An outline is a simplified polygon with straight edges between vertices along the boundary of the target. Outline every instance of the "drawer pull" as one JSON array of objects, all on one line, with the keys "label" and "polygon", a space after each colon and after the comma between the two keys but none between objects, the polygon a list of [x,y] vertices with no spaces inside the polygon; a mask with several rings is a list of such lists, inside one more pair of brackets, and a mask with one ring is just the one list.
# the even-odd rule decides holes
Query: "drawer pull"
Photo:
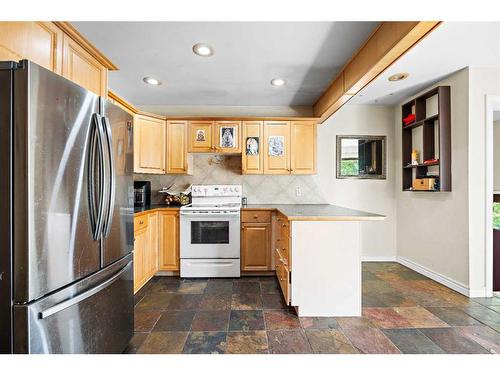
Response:
[{"label": "drawer pull", "polygon": [[141,220],[139,223],[140,224],[144,224],[144,221]]}]

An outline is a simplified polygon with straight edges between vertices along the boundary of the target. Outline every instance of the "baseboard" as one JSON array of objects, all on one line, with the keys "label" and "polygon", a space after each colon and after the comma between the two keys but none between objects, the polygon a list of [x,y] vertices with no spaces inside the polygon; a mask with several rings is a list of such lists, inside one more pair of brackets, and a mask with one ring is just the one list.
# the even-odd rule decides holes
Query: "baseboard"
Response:
[{"label": "baseboard", "polygon": [[423,275],[428,277],[433,280],[446,286],[468,297],[476,297],[476,292],[472,293],[467,286],[461,283],[450,278],[440,274],[404,257],[398,256],[397,258],[397,262]]},{"label": "baseboard", "polygon": [[397,262],[397,257],[395,256],[362,256],[362,262]]}]

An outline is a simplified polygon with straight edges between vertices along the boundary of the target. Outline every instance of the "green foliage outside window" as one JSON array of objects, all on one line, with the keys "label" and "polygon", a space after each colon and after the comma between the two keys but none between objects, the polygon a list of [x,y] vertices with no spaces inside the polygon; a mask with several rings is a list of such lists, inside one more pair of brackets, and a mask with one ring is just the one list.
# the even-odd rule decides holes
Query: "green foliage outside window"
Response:
[{"label": "green foliage outside window", "polygon": [[341,160],[341,175],[346,176],[352,176],[359,175],[358,159],[354,159],[352,160]]},{"label": "green foliage outside window", "polygon": [[493,228],[496,229],[500,229],[500,203],[494,202],[493,205]]}]

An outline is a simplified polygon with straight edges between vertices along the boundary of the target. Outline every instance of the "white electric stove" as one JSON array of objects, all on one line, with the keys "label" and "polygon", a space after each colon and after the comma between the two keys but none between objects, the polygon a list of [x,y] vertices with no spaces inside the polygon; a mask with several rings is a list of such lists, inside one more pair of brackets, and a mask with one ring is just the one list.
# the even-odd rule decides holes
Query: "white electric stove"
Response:
[{"label": "white electric stove", "polygon": [[180,277],[240,277],[240,218],[242,189],[242,185],[192,185],[192,204],[180,208]]}]

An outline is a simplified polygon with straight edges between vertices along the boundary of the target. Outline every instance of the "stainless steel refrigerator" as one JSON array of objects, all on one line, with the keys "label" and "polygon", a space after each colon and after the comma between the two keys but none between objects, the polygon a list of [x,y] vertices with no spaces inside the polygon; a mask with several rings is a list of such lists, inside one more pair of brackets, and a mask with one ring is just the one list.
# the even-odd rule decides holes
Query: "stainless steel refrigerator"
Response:
[{"label": "stainless steel refrigerator", "polygon": [[20,62],[0,62],[0,243],[0,352],[23,353],[118,353],[124,350],[133,333],[133,178],[132,117],[117,106],[60,76],[31,62],[24,60]]}]

